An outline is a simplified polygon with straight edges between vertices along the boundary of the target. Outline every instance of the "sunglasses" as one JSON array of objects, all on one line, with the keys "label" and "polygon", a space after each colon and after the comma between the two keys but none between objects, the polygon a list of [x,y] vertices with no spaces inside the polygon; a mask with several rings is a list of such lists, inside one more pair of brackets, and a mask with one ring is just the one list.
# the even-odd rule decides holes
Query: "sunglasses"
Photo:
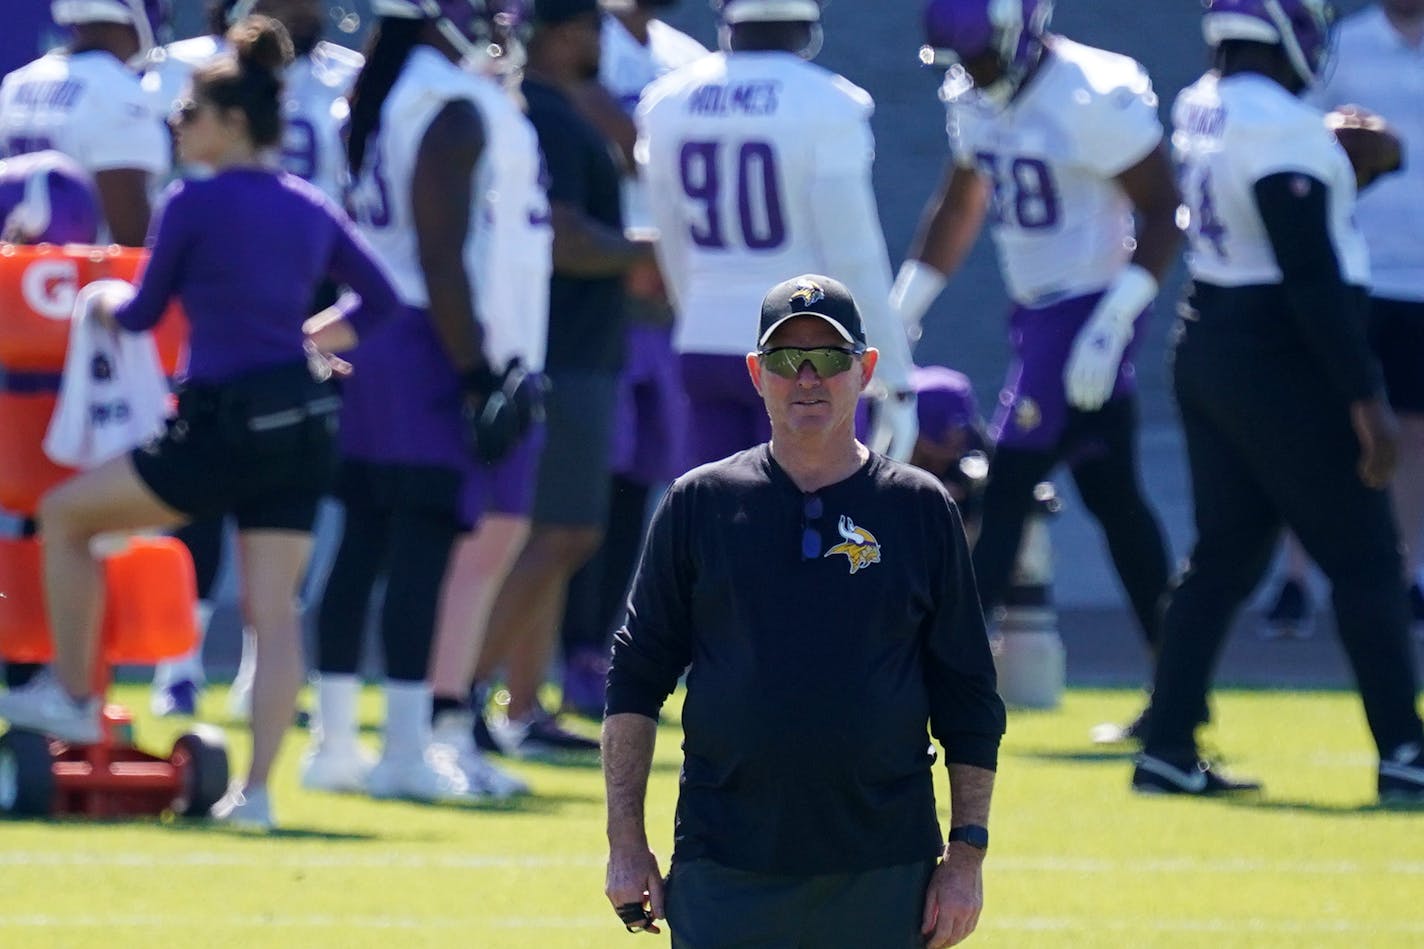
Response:
[{"label": "sunglasses", "polygon": [[181,125],[186,125],[196,120],[198,113],[205,107],[205,103],[192,99],[183,99],[175,104],[171,114],[174,124]]},{"label": "sunglasses", "polygon": [[863,354],[863,348],[850,349],[826,346],[810,348],[780,347],[758,351],[763,368],[772,373],[790,379],[796,378],[802,365],[809,362],[817,376],[827,378],[846,372],[853,367],[855,357]]},{"label": "sunglasses", "polygon": [[818,495],[809,495],[804,498],[803,509],[801,551],[803,561],[816,560],[822,556],[822,544],[819,522],[824,512],[824,504]]}]

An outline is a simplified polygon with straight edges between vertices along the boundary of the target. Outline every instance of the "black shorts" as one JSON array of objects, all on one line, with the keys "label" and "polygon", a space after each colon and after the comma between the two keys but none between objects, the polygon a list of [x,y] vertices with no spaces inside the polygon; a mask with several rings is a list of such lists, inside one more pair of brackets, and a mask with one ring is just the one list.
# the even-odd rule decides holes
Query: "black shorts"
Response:
[{"label": "black shorts", "polygon": [[608,515],[612,470],[613,438],[612,429],[618,382],[617,374],[595,371],[575,370],[549,372],[550,389],[546,398],[546,437],[539,466],[532,519],[537,524],[572,527],[605,526]]},{"label": "black shorts", "polygon": [[1394,300],[1371,297],[1368,330],[1370,344],[1381,364],[1387,396],[1393,410],[1401,413],[1424,414],[1424,302]]},{"label": "black shorts", "polygon": [[239,529],[311,531],[320,498],[330,489],[336,461],[336,434],[341,399],[331,384],[314,381],[304,362],[255,372],[219,385],[189,385],[178,390],[178,412],[168,423],[164,434],[133,451],[130,456],[139,478],[164,504],[194,519],[233,514]]}]

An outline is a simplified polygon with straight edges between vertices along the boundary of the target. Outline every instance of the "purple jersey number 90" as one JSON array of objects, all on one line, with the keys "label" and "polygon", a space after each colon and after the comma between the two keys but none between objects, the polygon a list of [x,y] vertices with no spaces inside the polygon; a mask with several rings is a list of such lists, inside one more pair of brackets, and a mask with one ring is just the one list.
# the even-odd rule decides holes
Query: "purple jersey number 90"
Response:
[{"label": "purple jersey number 90", "polygon": [[[769,142],[750,139],[735,146],[716,141],[686,141],[679,150],[679,174],[684,193],[697,204],[700,218],[689,225],[689,235],[696,245],[710,249],[726,249],[729,239],[740,239],[740,244],[750,250],[763,251],[777,248],[786,242],[786,230],[779,190],[775,151]],[[723,189],[730,187],[735,195],[736,217],[735,228],[731,229],[724,221],[722,201]]]}]

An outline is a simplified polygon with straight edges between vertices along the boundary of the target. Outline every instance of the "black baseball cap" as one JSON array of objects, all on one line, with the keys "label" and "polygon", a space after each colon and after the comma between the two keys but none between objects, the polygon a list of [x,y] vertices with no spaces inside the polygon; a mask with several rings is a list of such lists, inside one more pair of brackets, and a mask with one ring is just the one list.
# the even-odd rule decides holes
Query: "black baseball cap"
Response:
[{"label": "black baseball cap", "polygon": [[776,284],[766,295],[762,303],[757,346],[765,346],[769,337],[787,320],[804,315],[817,316],[829,323],[847,342],[861,348],[867,344],[860,312],[848,288],[838,280],[818,274],[805,274]]}]

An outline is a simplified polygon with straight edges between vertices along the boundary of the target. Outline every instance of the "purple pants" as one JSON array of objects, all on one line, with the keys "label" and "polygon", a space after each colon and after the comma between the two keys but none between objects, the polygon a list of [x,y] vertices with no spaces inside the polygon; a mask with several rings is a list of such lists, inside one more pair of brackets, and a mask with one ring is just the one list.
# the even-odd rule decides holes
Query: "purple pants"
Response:
[{"label": "purple pants", "polygon": [[671,347],[671,328],[634,324],[628,328],[625,367],[620,377],[615,408],[612,471],[640,484],[651,485],[671,480],[684,472],[689,409],[677,358]]},{"label": "purple pants", "polygon": [[[1076,336],[1103,294],[1097,293],[1062,301],[1038,308],[1014,307],[1009,319],[1009,336],[1014,355],[990,430],[991,437],[999,446],[1034,451],[1050,450],[1060,443],[1070,412],[1062,376]],[[1120,365],[1112,399],[1136,392],[1136,375],[1132,359],[1143,334],[1137,333],[1128,345]],[[1147,317],[1139,314],[1139,327]]]},{"label": "purple pants", "polygon": [[751,382],[743,356],[684,353],[679,356],[682,384],[687,396],[690,422],[687,438],[687,447],[683,469],[687,470],[735,454],[770,439],[770,424],[763,401]]}]

